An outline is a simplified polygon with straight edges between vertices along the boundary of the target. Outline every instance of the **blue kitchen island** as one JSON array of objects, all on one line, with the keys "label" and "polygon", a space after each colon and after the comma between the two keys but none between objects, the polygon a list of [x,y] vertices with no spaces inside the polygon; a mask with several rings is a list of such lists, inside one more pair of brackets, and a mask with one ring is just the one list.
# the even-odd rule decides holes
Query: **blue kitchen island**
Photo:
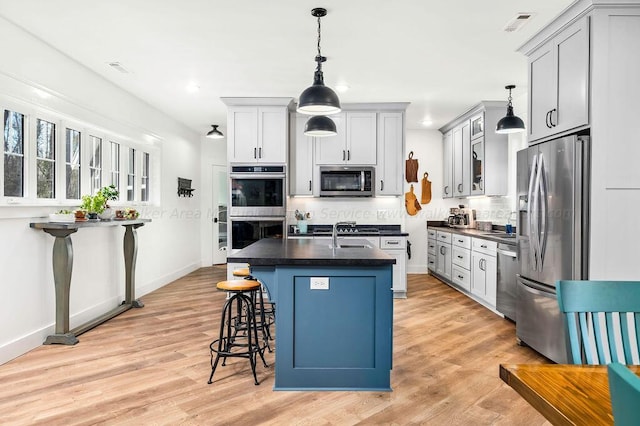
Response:
[{"label": "blue kitchen island", "polygon": [[393,311],[392,266],[396,261],[379,249],[368,246],[366,241],[350,240],[348,246],[333,249],[327,240],[299,239],[263,239],[228,257],[229,262],[250,264],[251,274],[262,282],[268,290],[270,300],[276,304],[276,357],[274,390],[349,390],[390,391],[390,373],[392,366],[392,329]]}]

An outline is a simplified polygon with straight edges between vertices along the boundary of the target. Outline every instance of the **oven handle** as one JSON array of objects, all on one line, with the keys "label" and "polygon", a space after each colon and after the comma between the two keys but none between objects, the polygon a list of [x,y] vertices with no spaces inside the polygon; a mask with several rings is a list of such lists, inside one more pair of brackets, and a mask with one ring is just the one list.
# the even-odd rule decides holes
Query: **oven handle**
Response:
[{"label": "oven handle", "polygon": [[264,179],[262,178],[271,179],[283,179],[285,178],[285,174],[239,174],[233,173],[229,175],[231,179]]},{"label": "oven handle", "polygon": [[228,222],[235,221],[245,221],[249,222],[260,221],[281,222],[285,222],[286,218],[281,216],[228,216]]}]

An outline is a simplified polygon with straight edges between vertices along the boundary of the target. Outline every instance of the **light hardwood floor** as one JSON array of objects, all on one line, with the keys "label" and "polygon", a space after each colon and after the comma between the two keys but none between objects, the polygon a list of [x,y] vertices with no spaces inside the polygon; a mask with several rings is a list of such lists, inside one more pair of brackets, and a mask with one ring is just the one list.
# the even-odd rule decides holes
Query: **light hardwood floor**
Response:
[{"label": "light hardwood floor", "polygon": [[[274,375],[273,367],[266,369],[258,362],[259,387],[253,384],[248,362],[244,359],[230,360],[226,367],[218,367],[213,384],[207,385],[210,370],[209,343],[217,333],[224,293],[216,292],[215,283],[225,277],[225,267],[217,266],[198,270],[142,298],[146,306],[141,309],[133,309],[82,335],[75,346],[42,346],[0,367],[0,423],[4,425],[25,424],[70,425],[108,424],[177,424],[192,425],[245,424],[300,425],[322,424],[345,425],[358,424],[495,425],[549,425],[543,417],[499,378],[499,363],[533,363],[546,361],[530,349],[515,345],[515,326],[430,276],[409,274],[408,299],[394,301],[394,367],[392,373],[392,392],[276,392],[272,390]],[[267,354],[267,362],[273,363],[275,353]]]}]

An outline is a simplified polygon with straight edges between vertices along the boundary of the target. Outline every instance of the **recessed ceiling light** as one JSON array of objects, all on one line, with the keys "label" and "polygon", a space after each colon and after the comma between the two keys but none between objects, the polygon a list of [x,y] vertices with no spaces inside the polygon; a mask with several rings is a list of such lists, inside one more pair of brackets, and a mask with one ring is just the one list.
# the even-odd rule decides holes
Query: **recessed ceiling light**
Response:
[{"label": "recessed ceiling light", "polygon": [[200,86],[198,84],[194,82],[190,82],[186,87],[187,92],[192,93],[198,92],[200,90]]},{"label": "recessed ceiling light", "polygon": [[127,74],[130,73],[122,64],[116,61],[112,62],[108,62],[107,65],[121,73]]},{"label": "recessed ceiling light", "polygon": [[346,84],[337,84],[335,87],[336,91],[342,93],[343,93],[349,90],[350,88],[350,86]]},{"label": "recessed ceiling light", "polygon": [[430,119],[428,118],[421,121],[421,124],[426,127],[431,126],[433,123],[434,122]]}]

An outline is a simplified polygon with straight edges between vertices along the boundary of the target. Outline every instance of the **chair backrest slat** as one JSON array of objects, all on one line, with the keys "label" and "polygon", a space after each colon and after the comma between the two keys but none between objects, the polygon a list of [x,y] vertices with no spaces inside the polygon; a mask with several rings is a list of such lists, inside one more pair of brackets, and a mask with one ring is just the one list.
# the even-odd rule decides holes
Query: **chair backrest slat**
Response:
[{"label": "chair backrest slat", "polygon": [[607,364],[613,362],[619,362],[627,364],[640,364],[640,341],[638,334],[640,330],[640,281],[572,281],[564,280],[557,283],[558,300],[560,311],[566,314],[572,356],[574,364]]},{"label": "chair backrest slat", "polygon": [[612,363],[607,366],[608,374],[608,379],[614,420],[615,426],[638,426],[638,408],[640,405],[640,377],[639,377],[623,365],[619,363]]}]

